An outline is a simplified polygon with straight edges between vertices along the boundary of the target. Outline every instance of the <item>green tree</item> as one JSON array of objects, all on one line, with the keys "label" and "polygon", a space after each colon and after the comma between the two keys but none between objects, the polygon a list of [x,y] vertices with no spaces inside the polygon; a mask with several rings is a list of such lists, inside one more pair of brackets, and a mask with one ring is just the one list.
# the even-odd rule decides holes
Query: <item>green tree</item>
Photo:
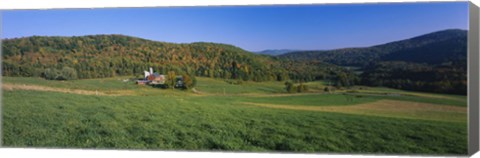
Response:
[{"label": "green tree", "polygon": [[307,92],[308,90],[308,86],[303,84],[304,83],[300,83],[297,87],[297,92],[302,93],[303,92]]},{"label": "green tree", "polygon": [[176,82],[176,75],[175,71],[169,71],[167,74],[166,78],[166,82],[165,83],[169,86],[167,87],[172,87],[170,88],[174,89]]},{"label": "green tree", "polygon": [[285,88],[288,93],[294,93],[296,91],[296,87],[294,85],[291,81],[286,81],[285,84],[286,88]]},{"label": "green tree", "polygon": [[70,67],[63,67],[61,71],[61,75],[63,79],[68,80],[73,80],[78,79],[77,71],[74,69]]}]

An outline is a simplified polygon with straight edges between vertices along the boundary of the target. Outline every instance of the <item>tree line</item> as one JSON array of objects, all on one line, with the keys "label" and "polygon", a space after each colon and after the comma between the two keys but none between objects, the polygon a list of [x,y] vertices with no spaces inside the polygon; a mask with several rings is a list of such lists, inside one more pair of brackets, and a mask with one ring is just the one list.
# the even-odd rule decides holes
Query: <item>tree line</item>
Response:
[{"label": "tree line", "polygon": [[42,77],[49,79],[78,79],[101,78],[119,76],[142,76],[144,71],[151,67],[157,72],[164,74],[174,72],[179,75],[197,76],[248,81],[280,81],[291,80],[295,82],[304,82],[321,79],[334,75],[346,73],[342,68],[334,65],[317,62],[302,62],[263,55],[257,55],[234,46],[224,44],[200,42],[188,44],[178,44],[152,41],[138,38],[120,35],[94,35],[90,36],[70,37],[51,37],[37,36],[4,40],[2,47],[3,52],[2,75],[9,76]]},{"label": "tree line", "polygon": [[[178,44],[152,41],[138,38],[120,35],[100,35],[73,37],[47,37],[37,36],[4,40],[2,47],[2,76],[42,77],[48,79],[61,80],[99,78],[119,76],[143,76],[143,72],[150,67],[161,74],[171,74],[187,76],[193,80],[195,76],[246,81],[288,81],[292,82],[291,91],[306,89],[297,86],[301,83],[324,79],[336,87],[349,87],[355,85],[382,86],[408,90],[458,94],[466,94],[466,43],[461,33],[455,38],[446,38],[437,34],[419,37],[411,41],[395,42],[379,46],[359,49],[342,49],[334,51],[315,51],[277,56],[260,55],[252,53],[231,45],[201,42],[186,44]],[[337,65],[348,66],[353,65],[361,68],[362,73],[356,73]],[[451,34],[457,35],[459,31],[446,31]],[[440,55],[429,58],[428,56],[436,53]],[[415,58],[416,54],[424,54],[419,58]]]},{"label": "tree line", "polygon": [[426,64],[420,64],[405,62],[379,62],[381,63],[372,64],[367,67],[365,72],[361,76],[361,84],[372,86],[382,86],[400,89],[429,92],[457,94],[467,95],[467,76],[466,67],[459,66],[445,65],[434,66]]},{"label": "tree line", "polygon": [[441,93],[458,94],[466,95],[467,91],[467,30],[450,29],[431,33],[408,39],[365,48],[348,48],[332,50],[312,51],[301,51],[288,53],[278,56],[279,58],[306,62],[320,62],[343,66],[354,66],[360,68],[361,73],[338,73],[332,76],[334,78],[337,85],[346,86],[354,84],[373,86],[381,86],[408,90]]}]

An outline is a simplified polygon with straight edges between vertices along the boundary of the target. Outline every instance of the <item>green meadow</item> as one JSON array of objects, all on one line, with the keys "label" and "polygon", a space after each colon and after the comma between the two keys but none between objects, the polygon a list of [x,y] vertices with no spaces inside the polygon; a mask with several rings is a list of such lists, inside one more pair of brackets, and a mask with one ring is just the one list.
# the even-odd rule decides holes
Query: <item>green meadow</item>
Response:
[{"label": "green meadow", "polygon": [[[2,145],[8,147],[88,148],[105,149],[130,149],[220,151],[275,152],[408,154],[432,154],[463,155],[467,154],[467,100],[466,96],[414,92],[378,87],[353,87],[349,89],[341,89],[328,93],[322,91],[327,83],[321,82],[304,83],[310,88],[308,93],[286,93],[284,82],[243,82],[239,84],[229,84],[223,80],[199,77],[196,88],[192,90],[161,89],[135,85],[133,81],[127,81],[128,77],[66,81],[50,81],[39,78],[3,77],[2,114]],[[73,92],[75,90],[84,90],[84,94]]]}]

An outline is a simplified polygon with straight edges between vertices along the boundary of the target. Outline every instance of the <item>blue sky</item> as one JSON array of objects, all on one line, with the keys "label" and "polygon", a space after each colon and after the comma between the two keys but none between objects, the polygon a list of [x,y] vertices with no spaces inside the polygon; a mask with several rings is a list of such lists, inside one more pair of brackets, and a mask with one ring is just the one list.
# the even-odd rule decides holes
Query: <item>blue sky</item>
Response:
[{"label": "blue sky", "polygon": [[445,29],[468,29],[468,2],[431,3],[358,4],[273,6],[236,6],[137,8],[83,9],[29,10],[18,10],[2,11],[2,38],[11,38],[37,35],[44,36],[76,36],[98,34],[121,34],[159,41],[180,43],[201,42],[213,42],[231,44],[250,51],[258,51],[268,49],[286,49],[319,50],[352,47],[362,47],[385,43]]}]

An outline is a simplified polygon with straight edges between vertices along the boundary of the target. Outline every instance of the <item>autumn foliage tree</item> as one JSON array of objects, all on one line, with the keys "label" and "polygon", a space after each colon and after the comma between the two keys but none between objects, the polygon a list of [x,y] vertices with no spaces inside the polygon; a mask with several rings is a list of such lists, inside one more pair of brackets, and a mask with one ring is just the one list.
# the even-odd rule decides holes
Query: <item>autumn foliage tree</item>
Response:
[{"label": "autumn foliage tree", "polygon": [[175,88],[176,82],[176,75],[175,71],[169,71],[167,74],[166,78],[166,82],[165,83],[169,86],[167,87],[171,87],[173,89]]},{"label": "autumn foliage tree", "polygon": [[183,75],[182,76],[184,89],[190,89],[194,87],[196,82],[196,81],[194,83],[194,80],[196,80],[195,77],[193,76],[187,75],[185,74]]},{"label": "autumn foliage tree", "polygon": [[164,74],[174,70],[177,74],[190,74],[195,76],[228,79],[237,79],[247,81],[273,81],[296,80],[309,81],[321,79],[327,67],[336,67],[332,65],[328,65],[320,63],[306,63],[283,60],[275,57],[258,55],[231,45],[202,42],[183,44],[160,42],[120,35],[94,35],[90,36],[68,37],[47,37],[37,36],[2,40],[2,76],[22,76],[27,77],[40,76],[48,69],[55,69],[60,70],[65,66],[75,69],[78,79],[99,78],[118,76],[134,76],[140,74],[150,67]]}]

